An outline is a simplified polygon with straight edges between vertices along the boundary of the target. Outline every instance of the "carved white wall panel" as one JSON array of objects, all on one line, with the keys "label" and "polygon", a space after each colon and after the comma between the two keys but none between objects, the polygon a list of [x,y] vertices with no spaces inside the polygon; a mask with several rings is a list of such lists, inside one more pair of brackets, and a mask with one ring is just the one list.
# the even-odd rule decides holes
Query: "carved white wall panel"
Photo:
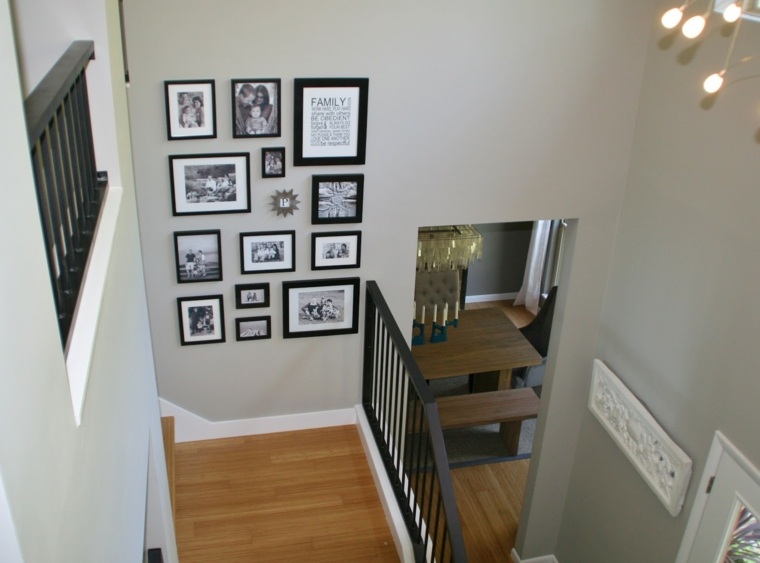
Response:
[{"label": "carved white wall panel", "polygon": [[692,461],[670,438],[641,403],[602,361],[595,358],[589,400],[589,408],[601,424],[635,467],[672,516],[676,516],[680,513],[692,471]]}]

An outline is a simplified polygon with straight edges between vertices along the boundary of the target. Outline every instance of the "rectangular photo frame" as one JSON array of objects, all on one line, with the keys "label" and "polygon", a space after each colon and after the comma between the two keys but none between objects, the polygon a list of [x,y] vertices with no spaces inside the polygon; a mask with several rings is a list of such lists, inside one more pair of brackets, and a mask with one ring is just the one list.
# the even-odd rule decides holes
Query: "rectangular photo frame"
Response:
[{"label": "rectangular photo frame", "polygon": [[361,231],[343,231],[341,232],[319,233],[312,233],[312,270],[359,268],[361,255]]},{"label": "rectangular photo frame", "polygon": [[284,281],[282,286],[283,292],[283,338],[311,337],[358,333],[359,293],[359,278],[336,278],[332,279],[296,281]]},{"label": "rectangular photo frame", "polygon": [[285,172],[285,147],[269,147],[267,148],[262,148],[261,159],[262,171],[261,169],[262,178],[276,178],[285,177],[286,173]]},{"label": "rectangular photo frame", "polygon": [[263,79],[231,79],[232,107],[232,122],[233,138],[274,137],[281,137],[281,80],[277,78]]},{"label": "rectangular photo frame", "polygon": [[216,154],[169,155],[173,216],[200,214],[246,213],[251,211],[250,194],[250,153],[214,153]]},{"label": "rectangular photo frame", "polygon": [[212,281],[222,281],[222,258],[220,230],[198,230],[196,231],[179,231],[174,233],[175,269],[177,277],[177,283],[188,283]]},{"label": "rectangular photo frame", "polygon": [[269,283],[256,283],[252,284],[239,284],[235,285],[236,309],[254,308],[264,308],[270,306],[270,288]]},{"label": "rectangular photo frame", "polygon": [[236,325],[236,340],[241,341],[267,339],[271,339],[271,316],[260,316],[256,317],[239,318],[235,319]]},{"label": "rectangular photo frame", "polygon": [[200,344],[225,342],[223,299],[223,295],[208,295],[192,297],[177,297],[180,339],[182,346]]},{"label": "rectangular photo frame", "polygon": [[285,231],[251,232],[240,233],[240,247],[241,273],[246,274],[295,271],[295,230]]},{"label": "rectangular photo frame", "polygon": [[312,175],[312,215],[311,220],[312,224],[362,223],[364,188],[364,174],[331,174],[329,175]]},{"label": "rectangular photo frame", "polygon": [[368,78],[326,78],[306,79],[295,79],[294,110],[294,166],[339,165],[365,164],[366,154]]},{"label": "rectangular photo frame", "polygon": [[164,81],[168,140],[205,139],[217,137],[216,123],[215,80],[185,80],[183,81]]}]

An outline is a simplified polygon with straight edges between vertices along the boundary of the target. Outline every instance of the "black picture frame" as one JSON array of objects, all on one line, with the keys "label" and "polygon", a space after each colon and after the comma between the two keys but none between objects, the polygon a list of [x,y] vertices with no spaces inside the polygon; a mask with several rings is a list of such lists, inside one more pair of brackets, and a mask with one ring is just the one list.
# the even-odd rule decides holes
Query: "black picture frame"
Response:
[{"label": "black picture frame", "polygon": [[217,137],[216,119],[215,86],[215,80],[173,80],[164,82],[167,131],[168,140],[208,139]]},{"label": "black picture frame", "polygon": [[317,270],[359,268],[361,259],[361,231],[342,231],[338,232],[312,233],[312,253],[311,270]]},{"label": "black picture frame", "polygon": [[[233,138],[254,138],[281,137],[281,81],[278,77],[265,79],[253,78],[251,79],[231,79],[232,109],[232,124]],[[252,114],[258,106],[259,110],[258,116]]]},{"label": "black picture frame", "polygon": [[359,294],[359,277],[314,280],[282,281],[283,305],[283,338],[291,338],[352,334],[358,332]]},{"label": "black picture frame", "polygon": [[270,287],[269,283],[255,283],[251,284],[236,284],[235,289],[236,309],[256,308],[265,308],[270,306]]},{"label": "black picture frame", "polygon": [[286,151],[285,147],[269,147],[261,149],[261,172],[262,178],[278,178],[285,177],[286,173]]},{"label": "black picture frame", "polygon": [[212,154],[170,155],[169,160],[173,216],[204,214],[246,213],[251,211],[250,153],[214,153]]},{"label": "black picture frame", "polygon": [[245,232],[240,234],[240,261],[242,274],[252,274],[278,272],[288,272],[295,271],[295,230],[281,231]]},{"label": "black picture frame", "polygon": [[345,165],[365,165],[366,155],[367,115],[369,78],[296,78],[295,83],[294,106],[294,166]]},{"label": "black picture frame", "polygon": [[183,297],[177,298],[180,339],[181,346],[225,342],[223,295],[205,295],[207,296]]},{"label": "black picture frame", "polygon": [[222,254],[220,230],[197,230],[193,231],[178,231],[174,233],[175,269],[178,283],[190,283],[214,281],[222,281]]},{"label": "black picture frame", "polygon": [[271,316],[261,316],[257,317],[235,318],[236,328],[236,341],[242,341],[266,339],[271,339]]},{"label": "black picture frame", "polygon": [[312,224],[361,223],[363,214],[364,184],[364,174],[327,174],[327,175],[312,175],[312,213],[311,220]]}]

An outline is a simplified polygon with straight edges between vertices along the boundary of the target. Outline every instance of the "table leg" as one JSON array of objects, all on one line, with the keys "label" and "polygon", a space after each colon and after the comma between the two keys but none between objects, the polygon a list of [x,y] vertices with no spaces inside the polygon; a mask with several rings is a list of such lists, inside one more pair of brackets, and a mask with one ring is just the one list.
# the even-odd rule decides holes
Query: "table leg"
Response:
[{"label": "table leg", "polygon": [[509,456],[516,456],[518,452],[522,421],[511,422],[501,423],[500,428],[500,434],[505,444],[507,452]]},{"label": "table leg", "polygon": [[470,375],[473,379],[471,387],[471,392],[481,392],[507,389],[511,389],[512,373],[512,368],[497,371],[480,373]]}]

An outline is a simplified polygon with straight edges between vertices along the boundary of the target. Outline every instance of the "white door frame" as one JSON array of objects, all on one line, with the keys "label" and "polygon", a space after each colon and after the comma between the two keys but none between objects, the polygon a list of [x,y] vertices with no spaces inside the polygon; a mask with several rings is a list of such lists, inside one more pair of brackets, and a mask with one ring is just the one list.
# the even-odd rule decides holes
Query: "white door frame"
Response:
[{"label": "white door frame", "polygon": [[725,454],[729,456],[760,486],[760,472],[744,454],[720,431],[716,431],[708,456],[703,473],[678,554],[675,563],[686,563],[688,559],[693,545],[709,498],[707,491],[710,481],[716,474],[721,457]]}]

